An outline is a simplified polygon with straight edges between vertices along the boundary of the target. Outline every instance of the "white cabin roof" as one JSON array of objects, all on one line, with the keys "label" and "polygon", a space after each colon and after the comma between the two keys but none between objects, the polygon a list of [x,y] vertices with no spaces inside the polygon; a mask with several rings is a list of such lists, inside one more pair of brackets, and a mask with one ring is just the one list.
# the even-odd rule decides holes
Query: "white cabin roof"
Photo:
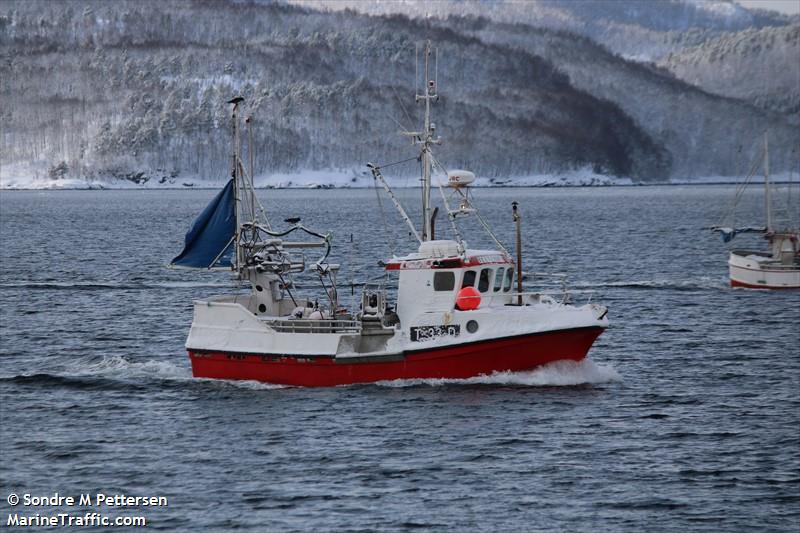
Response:
[{"label": "white cabin roof", "polygon": [[438,240],[422,242],[418,251],[404,256],[394,258],[386,264],[386,270],[402,270],[436,268],[463,268],[487,264],[509,264],[513,262],[506,253],[496,250],[489,250],[467,249],[463,257],[459,252],[458,243],[450,240]]}]

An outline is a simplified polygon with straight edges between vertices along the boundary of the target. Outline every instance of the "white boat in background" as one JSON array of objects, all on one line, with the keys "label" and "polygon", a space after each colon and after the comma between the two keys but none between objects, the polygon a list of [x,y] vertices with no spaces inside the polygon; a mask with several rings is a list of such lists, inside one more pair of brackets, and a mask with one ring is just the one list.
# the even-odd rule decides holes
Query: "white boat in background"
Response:
[{"label": "white boat in background", "polygon": [[[769,173],[769,151],[767,135],[764,136],[764,186],[766,227],[737,227],[717,225],[713,229],[720,232],[725,242],[730,242],[738,233],[753,232],[761,232],[770,245],[767,251],[756,251],[744,249],[731,249],[728,262],[731,286],[736,287],[763,289],[800,289],[800,230],[797,226],[791,227],[792,222],[790,213],[785,227],[777,229],[773,217],[772,194]],[[752,170],[748,177],[737,191],[736,197],[737,201],[753,174]],[[724,218],[731,216],[736,206],[736,201]]]}]

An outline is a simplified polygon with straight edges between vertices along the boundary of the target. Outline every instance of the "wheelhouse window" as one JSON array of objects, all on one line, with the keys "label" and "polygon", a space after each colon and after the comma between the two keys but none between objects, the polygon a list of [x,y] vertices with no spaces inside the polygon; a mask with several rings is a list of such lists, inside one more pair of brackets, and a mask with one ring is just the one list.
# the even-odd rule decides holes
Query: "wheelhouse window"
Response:
[{"label": "wheelhouse window", "polygon": [[513,269],[509,267],[506,271],[505,283],[503,289],[504,292],[509,292],[512,286],[513,280]]},{"label": "wheelhouse window", "polygon": [[505,272],[505,267],[500,267],[497,271],[495,275],[494,285],[493,290],[494,292],[498,292],[502,289],[503,280]]},{"label": "wheelhouse window", "polygon": [[490,280],[491,268],[485,268],[481,270],[478,284],[478,288],[479,292],[483,293],[488,291],[490,286]]},{"label": "wheelhouse window", "polygon": [[467,270],[464,274],[463,278],[462,287],[469,287],[474,286],[476,276],[476,272],[472,270]]},{"label": "wheelhouse window", "polygon": [[435,272],[434,275],[433,286],[435,291],[452,291],[455,286],[455,276],[454,272]]}]

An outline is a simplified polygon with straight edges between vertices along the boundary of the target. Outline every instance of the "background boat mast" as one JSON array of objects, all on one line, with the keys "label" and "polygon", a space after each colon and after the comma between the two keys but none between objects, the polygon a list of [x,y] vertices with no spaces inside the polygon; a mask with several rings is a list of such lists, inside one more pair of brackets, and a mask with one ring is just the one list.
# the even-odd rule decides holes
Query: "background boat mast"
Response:
[{"label": "background boat mast", "polygon": [[766,227],[767,233],[771,233],[773,228],[772,217],[771,194],[771,190],[769,176],[769,162],[768,139],[767,131],[764,132],[764,162],[765,184],[765,193]]}]

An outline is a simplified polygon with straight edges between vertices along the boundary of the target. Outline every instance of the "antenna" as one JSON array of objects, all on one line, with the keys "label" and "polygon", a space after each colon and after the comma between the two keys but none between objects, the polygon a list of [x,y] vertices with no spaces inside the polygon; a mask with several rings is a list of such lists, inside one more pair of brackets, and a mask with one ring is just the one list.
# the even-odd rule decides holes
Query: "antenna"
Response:
[{"label": "antenna", "polygon": [[244,98],[237,96],[227,102],[233,105],[231,120],[233,139],[232,170],[231,176],[234,181],[234,211],[236,222],[235,236],[234,234],[236,251],[234,268],[239,272],[243,261],[241,250],[241,206],[240,188],[241,174],[239,171],[240,155],[239,125],[238,112],[240,103],[244,101]]},{"label": "antenna", "polygon": [[[415,102],[425,101],[425,113],[423,130],[418,132],[405,132],[404,134],[411,137],[414,145],[421,145],[421,152],[420,156],[423,164],[422,189],[422,224],[421,241],[432,240],[431,201],[430,197],[432,160],[431,145],[440,143],[439,139],[434,137],[436,125],[431,122],[430,109],[431,102],[438,99],[436,73],[434,77],[430,77],[430,60],[432,53],[431,41],[426,41],[424,51],[424,86],[421,94],[415,81]],[[417,82],[419,77],[419,46],[416,44],[416,62],[415,69]],[[438,51],[434,57],[434,69],[438,72]]]},{"label": "antenna", "polygon": [[435,71],[434,78],[437,90],[438,92],[438,46],[435,50]]},{"label": "antenna", "polygon": [[[250,187],[254,190],[254,154],[253,141],[252,116],[248,116],[245,121],[248,126],[248,147],[249,169]],[[250,205],[251,212],[250,214],[254,223],[256,222],[255,194],[251,192]]]},{"label": "antenna", "polygon": [[415,95],[419,94],[418,88],[419,72],[419,58],[418,60],[419,52],[419,43],[415,43],[415,83],[414,87],[415,91]]}]

